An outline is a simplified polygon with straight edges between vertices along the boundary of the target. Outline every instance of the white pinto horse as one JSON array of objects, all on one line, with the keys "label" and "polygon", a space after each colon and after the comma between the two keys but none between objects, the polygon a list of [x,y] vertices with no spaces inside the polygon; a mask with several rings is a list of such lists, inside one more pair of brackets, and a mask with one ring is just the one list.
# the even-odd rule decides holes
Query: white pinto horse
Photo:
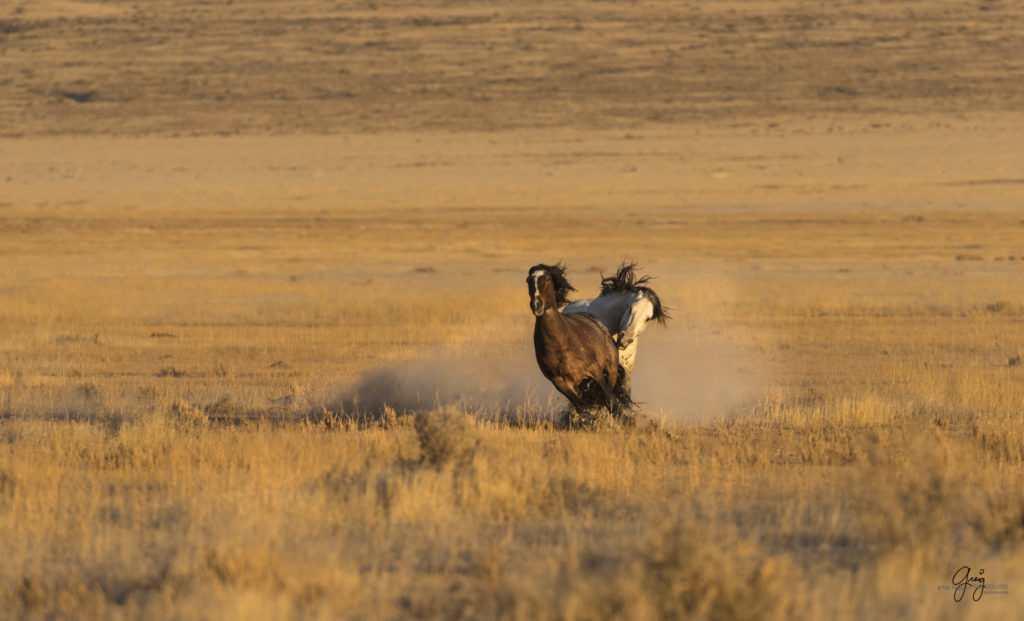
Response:
[{"label": "white pinto horse", "polygon": [[638,277],[635,272],[637,265],[623,263],[614,276],[601,278],[602,291],[597,298],[572,301],[561,310],[562,314],[589,313],[600,319],[608,329],[619,348],[619,364],[624,371],[620,386],[628,396],[639,337],[653,320],[663,326],[669,317],[656,293],[646,285],[652,277],[648,276]]}]

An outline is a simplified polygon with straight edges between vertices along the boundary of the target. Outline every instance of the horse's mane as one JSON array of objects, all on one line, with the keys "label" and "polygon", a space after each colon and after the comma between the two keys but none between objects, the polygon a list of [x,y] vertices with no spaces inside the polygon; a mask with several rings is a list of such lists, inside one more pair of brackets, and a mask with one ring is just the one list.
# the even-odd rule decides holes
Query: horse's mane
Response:
[{"label": "horse's mane", "polygon": [[652,303],[654,308],[651,319],[662,325],[670,318],[665,307],[663,307],[657,294],[647,284],[653,277],[649,275],[638,276],[636,271],[640,268],[635,261],[628,264],[624,262],[619,267],[614,276],[604,277],[602,273],[601,295],[617,292],[644,293]]},{"label": "horse's mane", "polygon": [[651,319],[654,320],[663,326],[665,325],[667,320],[671,318],[667,311],[667,309],[661,304],[660,299],[654,291],[648,287],[642,287],[639,289],[643,290],[647,298],[653,303],[653,313]]},{"label": "horse's mane", "polygon": [[547,271],[551,277],[554,287],[557,307],[560,308],[569,303],[568,294],[576,289],[570,284],[565,275],[567,268],[561,261],[553,265],[539,264],[530,268],[529,272],[531,273],[536,270],[541,269]]},{"label": "horse's mane", "polygon": [[645,284],[651,280],[652,276],[637,276],[636,271],[639,266],[635,261],[628,264],[623,262],[618,269],[614,276],[604,277],[602,272],[602,294],[614,292],[638,292]]}]

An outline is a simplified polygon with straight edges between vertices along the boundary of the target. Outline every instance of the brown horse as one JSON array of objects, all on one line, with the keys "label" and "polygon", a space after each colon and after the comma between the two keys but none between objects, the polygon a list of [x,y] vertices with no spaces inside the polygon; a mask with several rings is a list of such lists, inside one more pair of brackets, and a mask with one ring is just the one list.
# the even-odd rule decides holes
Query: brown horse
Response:
[{"label": "brown horse", "polygon": [[568,292],[574,290],[565,277],[565,267],[560,263],[552,266],[541,264],[530,268],[527,282],[531,299],[531,308],[535,316],[534,342],[537,361],[543,375],[567,398],[579,414],[594,406],[606,406],[612,413],[619,414],[619,405],[631,405],[627,397],[623,400],[617,393],[619,381],[618,349],[608,330],[600,320],[588,313],[562,314],[558,309],[567,303]]}]

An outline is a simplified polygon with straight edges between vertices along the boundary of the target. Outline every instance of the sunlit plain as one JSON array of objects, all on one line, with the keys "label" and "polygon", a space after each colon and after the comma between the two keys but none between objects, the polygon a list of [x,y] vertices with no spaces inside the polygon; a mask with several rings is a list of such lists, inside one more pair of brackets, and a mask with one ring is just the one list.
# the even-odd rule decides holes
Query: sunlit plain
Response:
[{"label": "sunlit plain", "polygon": [[[1024,121],[1008,107],[1023,82],[1012,52],[1021,9],[1001,3],[928,5],[909,16],[880,1],[810,7],[803,3],[587,3],[571,11],[528,4],[487,8],[396,2],[329,8],[310,3],[177,4],[163,9],[116,2],[35,2],[0,19],[10,73],[0,106],[0,617],[23,618],[981,619],[1018,617],[1024,605],[1024,340],[1024,186],[1019,167]],[[564,402],[545,382],[533,360],[526,269],[560,259],[583,298],[623,260],[638,260],[674,319],[642,336],[633,388],[642,410],[635,427],[604,420],[586,429],[563,429]],[[955,602],[954,575],[964,565],[987,586]]]}]

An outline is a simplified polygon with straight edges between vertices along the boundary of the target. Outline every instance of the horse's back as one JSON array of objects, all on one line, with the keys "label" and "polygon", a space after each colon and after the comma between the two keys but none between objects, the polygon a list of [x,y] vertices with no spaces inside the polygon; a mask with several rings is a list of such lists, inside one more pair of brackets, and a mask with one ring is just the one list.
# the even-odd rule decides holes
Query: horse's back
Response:
[{"label": "horse's back", "polygon": [[621,309],[616,307],[620,301],[601,296],[597,298],[574,301],[562,309],[563,315],[578,314],[588,314],[599,319],[604,326],[609,332],[613,332],[617,330],[621,315]]},{"label": "horse's back", "polygon": [[562,308],[560,312],[564,315],[566,315],[590,312],[589,308],[594,299],[583,299],[571,302]]},{"label": "horse's back", "polygon": [[574,328],[585,332],[590,331],[595,331],[605,336],[610,340],[612,338],[609,330],[601,318],[590,312],[573,312],[566,316],[566,318]]}]

